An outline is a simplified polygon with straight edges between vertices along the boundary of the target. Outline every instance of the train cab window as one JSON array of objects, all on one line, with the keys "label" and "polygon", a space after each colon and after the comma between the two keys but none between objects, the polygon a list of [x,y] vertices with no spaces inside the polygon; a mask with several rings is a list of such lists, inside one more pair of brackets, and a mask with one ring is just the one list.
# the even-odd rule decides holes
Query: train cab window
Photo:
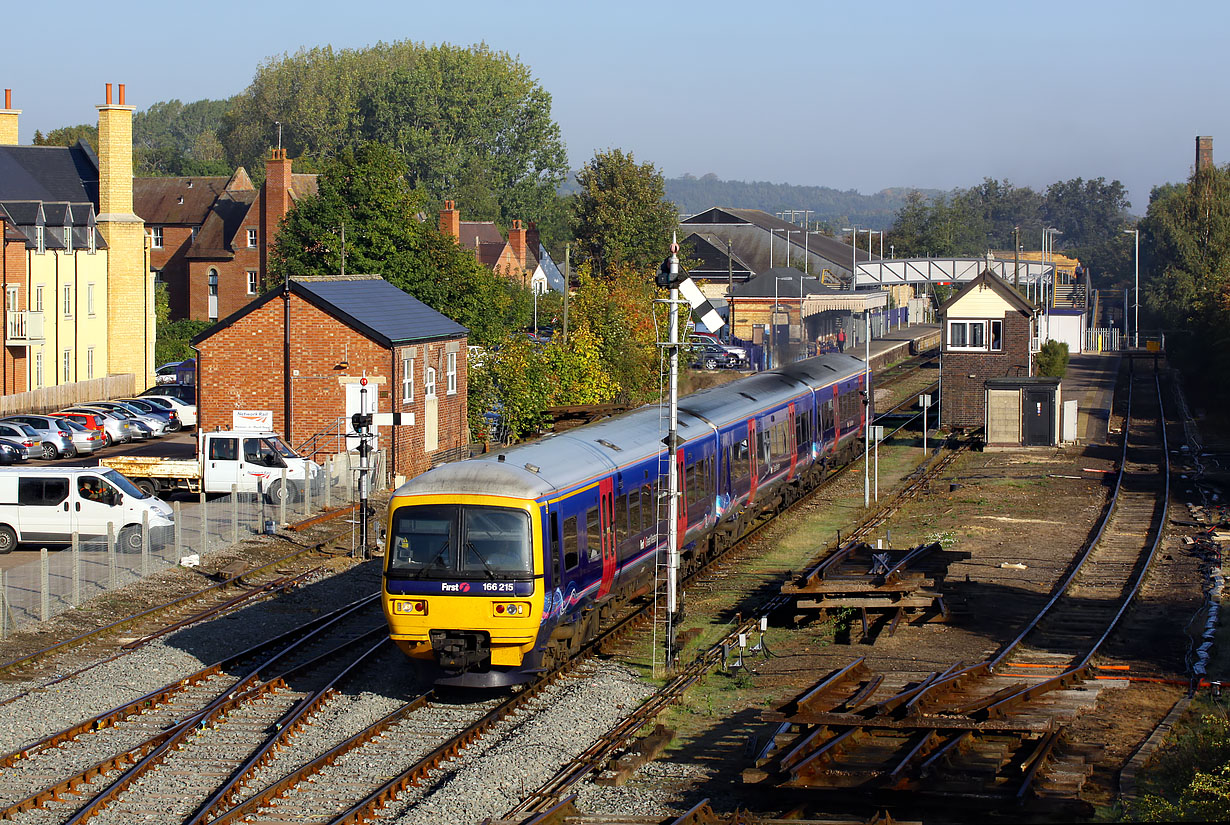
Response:
[{"label": "train cab window", "polygon": [[388,568],[391,573],[399,573],[418,578],[499,578],[515,574],[532,574],[533,570],[529,515],[525,511],[512,508],[441,504],[437,505],[411,505],[398,508],[393,515]]},{"label": "train cab window", "polygon": [[586,513],[587,557],[590,561],[601,559],[601,539],[599,513],[597,506],[588,509]]},{"label": "train cab window", "polygon": [[579,563],[578,526],[576,516],[571,516],[564,521],[562,544],[565,570],[571,570],[577,567]]}]

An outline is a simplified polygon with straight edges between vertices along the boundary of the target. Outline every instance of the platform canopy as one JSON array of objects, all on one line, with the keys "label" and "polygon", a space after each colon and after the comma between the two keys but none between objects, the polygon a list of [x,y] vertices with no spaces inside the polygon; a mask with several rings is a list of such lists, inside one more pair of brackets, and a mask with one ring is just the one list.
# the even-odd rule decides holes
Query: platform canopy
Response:
[{"label": "platform canopy", "polygon": [[831,291],[809,294],[803,299],[803,317],[809,317],[830,311],[846,311],[858,313],[888,306],[888,291],[860,290],[855,292],[843,291]]}]

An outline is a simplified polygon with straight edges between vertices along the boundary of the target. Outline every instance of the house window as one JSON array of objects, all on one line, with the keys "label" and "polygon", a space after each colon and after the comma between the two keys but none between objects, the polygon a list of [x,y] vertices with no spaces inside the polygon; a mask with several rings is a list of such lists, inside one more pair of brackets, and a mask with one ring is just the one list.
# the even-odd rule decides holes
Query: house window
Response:
[{"label": "house window", "polygon": [[41,312],[44,310],[43,291],[44,287],[41,285],[36,285],[34,292],[33,311]]},{"label": "house window", "polygon": [[87,226],[86,230],[88,241],[88,254],[96,254],[96,241],[95,228],[92,226]]},{"label": "house window", "polygon": [[247,232],[247,244],[248,248],[255,248],[257,245],[257,229],[250,228],[246,230]]},{"label": "house window", "polygon": [[435,368],[428,367],[425,372],[425,398],[430,399],[436,398],[436,372]]},{"label": "house window", "polygon": [[[163,228],[159,226],[151,227],[151,244],[152,248],[159,249],[163,248]],[[194,238],[195,236],[195,229],[194,231]]]},{"label": "house window", "polygon": [[1002,351],[1002,338],[1003,320],[980,320],[978,321],[948,321],[948,349],[955,350]]},{"label": "house window", "polygon": [[72,226],[64,226],[64,244],[66,253],[71,253],[73,250]]},{"label": "house window", "polygon": [[457,353],[451,352],[447,354],[447,368],[446,377],[447,395],[455,395],[457,391]]},{"label": "house window", "polygon": [[64,317],[72,317],[72,288],[70,284],[65,284],[63,291],[63,313]]},{"label": "house window", "polygon": [[90,282],[87,286],[87,314],[92,317],[95,315],[95,284]]},{"label": "house window", "polygon": [[247,270],[247,294],[254,295],[258,293],[259,279],[259,274],[257,270]]},{"label": "house window", "polygon": [[87,375],[87,379],[94,379],[94,358],[95,348],[90,346],[87,350],[87,363],[86,367]]},{"label": "house window", "polygon": [[413,397],[414,361],[411,355],[403,355],[402,362],[402,391],[403,402],[409,402],[413,401]]},{"label": "house window", "polygon": [[35,226],[36,240],[36,254],[42,254],[45,252],[45,227],[41,225]]},{"label": "house window", "polygon": [[6,292],[6,309],[10,312],[14,312],[18,310],[19,291],[19,287],[15,286],[8,286]]},{"label": "house window", "polygon": [[72,350],[68,348],[63,350],[63,382],[68,383],[71,379],[72,355]]},{"label": "house window", "polygon": [[34,381],[35,387],[42,387],[44,383],[43,362],[43,353],[40,349],[35,355],[34,364]]}]

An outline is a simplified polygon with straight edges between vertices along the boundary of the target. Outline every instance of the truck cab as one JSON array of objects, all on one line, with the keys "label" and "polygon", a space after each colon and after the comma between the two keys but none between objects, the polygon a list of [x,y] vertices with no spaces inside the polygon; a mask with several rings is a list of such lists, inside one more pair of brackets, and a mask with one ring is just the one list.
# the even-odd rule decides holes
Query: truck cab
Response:
[{"label": "truck cab", "polygon": [[281,487],[284,477],[290,499],[298,498],[307,482],[320,471],[317,464],[298,455],[273,432],[230,430],[215,432],[207,432],[200,435],[199,453],[202,463],[202,479],[205,492],[230,493],[234,487],[241,493],[265,492],[275,502],[283,495]]}]

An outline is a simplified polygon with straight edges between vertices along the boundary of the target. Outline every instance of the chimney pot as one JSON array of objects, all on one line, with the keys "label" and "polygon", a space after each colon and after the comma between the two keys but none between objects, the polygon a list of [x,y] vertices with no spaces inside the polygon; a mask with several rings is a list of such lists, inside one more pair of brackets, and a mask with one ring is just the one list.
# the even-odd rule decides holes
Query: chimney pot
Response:
[{"label": "chimney pot", "polygon": [[125,105],[125,84],[118,84],[118,101],[119,105]]},{"label": "chimney pot", "polygon": [[11,89],[5,89],[5,109],[12,109],[12,104]]},{"label": "chimney pot", "polygon": [[106,105],[111,105],[113,101],[112,90],[112,83],[106,83],[105,86],[106,93],[105,98]]}]

